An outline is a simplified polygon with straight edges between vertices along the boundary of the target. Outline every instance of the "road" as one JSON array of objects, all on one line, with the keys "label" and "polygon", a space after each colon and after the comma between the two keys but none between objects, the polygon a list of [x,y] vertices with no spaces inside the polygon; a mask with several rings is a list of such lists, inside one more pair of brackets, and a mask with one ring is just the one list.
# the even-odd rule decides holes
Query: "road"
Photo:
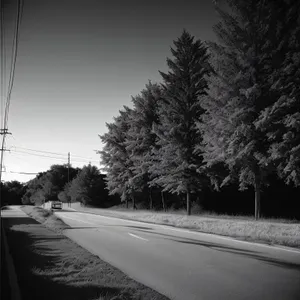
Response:
[{"label": "road", "polygon": [[[188,300],[217,299],[248,299],[281,300],[300,299],[300,252],[296,249],[270,246],[244,242],[228,238],[160,225],[132,221],[73,211],[62,210],[55,213],[72,227],[64,232],[70,238],[97,256],[120,269],[134,279],[156,290],[172,299]],[[27,216],[16,207],[14,211],[10,210],[1,213],[7,217],[23,217]]]},{"label": "road", "polygon": [[63,211],[55,213],[66,223],[72,227],[64,232],[67,236],[97,256],[120,269],[134,279],[156,290],[172,299],[188,300],[217,299],[265,299],[279,300],[300,299],[300,251],[288,248],[263,245],[238,241],[233,239],[165,226],[126,220],[85,213],[70,211]]}]

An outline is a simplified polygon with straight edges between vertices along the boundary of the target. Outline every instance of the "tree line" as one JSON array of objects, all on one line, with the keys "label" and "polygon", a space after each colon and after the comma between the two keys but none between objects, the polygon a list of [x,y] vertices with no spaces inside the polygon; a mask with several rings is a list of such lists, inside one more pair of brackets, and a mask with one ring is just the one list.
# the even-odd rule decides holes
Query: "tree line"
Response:
[{"label": "tree line", "polygon": [[100,173],[100,170],[95,166],[87,165],[82,168],[72,168],[65,164],[63,165],[52,165],[49,170],[39,173],[36,177],[24,184],[17,181],[6,182],[1,184],[1,196],[2,204],[14,205],[18,205],[22,204],[27,205],[40,205],[48,201],[59,200],[66,203],[69,202],[80,202],[84,205],[88,204],[100,207],[104,207],[118,203],[118,198],[109,196],[106,188],[105,175]]},{"label": "tree line", "polygon": [[228,0],[226,11],[216,7],[220,20],[213,28],[220,42],[200,41],[184,29],[179,38],[174,41],[171,50],[172,57],[167,59],[168,72],[161,72],[162,83],[148,82],[140,93],[132,98],[132,108],[124,106],[112,122],[107,124],[107,133],[100,136],[104,146],[100,153],[105,174],[101,174],[99,169],[90,165],[81,168],[69,168],[65,165],[54,165],[47,171],[41,173],[24,185],[14,182],[1,184],[1,190],[7,199],[22,199],[22,204],[40,204],[44,201],[59,199],[65,202],[74,201],[106,207],[123,202],[135,208],[164,209],[180,209],[184,207],[188,214],[205,210],[221,213],[245,214],[254,213],[256,220],[262,215],[300,218],[297,207],[300,197],[300,108],[299,90],[300,86],[300,2],[295,0],[262,1]]},{"label": "tree line", "polygon": [[132,203],[134,209],[140,201],[146,201],[153,208],[153,194],[161,199],[161,205],[165,209],[165,196],[176,195],[180,198],[184,197],[187,214],[191,214],[191,203],[196,201],[207,189],[224,190],[228,186],[236,185],[239,190],[253,189],[255,219],[259,219],[261,211],[261,193],[271,184],[279,180],[285,183],[296,187],[300,186],[300,101],[299,97],[300,81],[300,2],[295,0],[280,0],[276,1],[252,0],[248,1],[228,0],[226,11],[216,5],[219,21],[213,28],[219,42],[200,41],[185,30],[171,48],[172,58],[167,58],[168,73],[160,72],[162,79],[161,83],[148,82],[140,94],[132,98],[132,109],[125,105],[111,123],[106,123],[108,132],[100,137],[104,145],[103,150],[99,151],[107,178],[107,186],[110,195],[119,195],[123,201]]}]

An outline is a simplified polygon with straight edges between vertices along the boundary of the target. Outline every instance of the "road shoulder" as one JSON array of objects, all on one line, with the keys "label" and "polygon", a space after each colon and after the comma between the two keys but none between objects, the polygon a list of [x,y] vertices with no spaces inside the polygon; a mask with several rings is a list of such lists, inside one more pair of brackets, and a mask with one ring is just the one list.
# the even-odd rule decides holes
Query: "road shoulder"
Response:
[{"label": "road shoulder", "polygon": [[71,300],[98,299],[104,300],[109,299],[113,300],[160,299],[168,299],[151,289],[131,279],[125,274],[119,270],[111,266],[70,240],[62,234],[49,229],[30,217],[10,217],[3,219],[3,223],[11,253],[14,261],[23,300],[29,299],[31,300],[40,299],[50,300],[57,299]]}]

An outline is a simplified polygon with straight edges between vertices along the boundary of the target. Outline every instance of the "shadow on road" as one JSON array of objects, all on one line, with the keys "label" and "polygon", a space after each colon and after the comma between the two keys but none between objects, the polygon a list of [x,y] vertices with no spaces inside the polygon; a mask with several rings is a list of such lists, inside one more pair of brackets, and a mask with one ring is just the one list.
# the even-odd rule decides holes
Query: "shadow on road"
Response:
[{"label": "shadow on road", "polygon": [[71,254],[73,250],[71,242],[65,237],[49,230],[44,227],[39,223],[31,218],[6,218],[3,216],[3,223],[7,236],[10,251],[14,261],[16,270],[23,299],[40,299],[50,300],[57,299],[70,300],[97,299],[102,296],[105,299],[109,299],[120,292],[120,289],[112,286],[102,286],[98,283],[94,282],[83,276],[79,276],[82,269],[81,264],[85,262],[80,260],[83,258],[79,256],[75,262],[68,265],[68,252]]},{"label": "shadow on road", "polygon": [[266,263],[285,268],[294,269],[300,272],[300,264],[287,262],[272,258],[261,255],[259,255],[259,252],[248,250],[236,248],[227,247],[225,246],[212,243],[201,242],[197,241],[193,241],[173,240],[180,243],[188,244],[192,244],[206,247],[213,248],[214,250],[241,255],[246,256],[246,257],[256,259]]},{"label": "shadow on road", "polygon": [[[300,257],[299,259],[299,263],[293,263],[276,259],[275,258],[267,257],[260,252],[251,250],[244,249],[239,247],[232,247],[222,244],[210,242],[207,242],[189,238],[179,238],[174,235],[171,235],[152,231],[151,234],[156,234],[154,235],[161,236],[163,240],[166,238],[170,240],[174,241],[178,243],[194,245],[210,248],[217,251],[225,252],[244,256],[280,267],[292,269],[296,270],[300,272]],[[143,230],[138,231],[148,232],[149,231]]]}]

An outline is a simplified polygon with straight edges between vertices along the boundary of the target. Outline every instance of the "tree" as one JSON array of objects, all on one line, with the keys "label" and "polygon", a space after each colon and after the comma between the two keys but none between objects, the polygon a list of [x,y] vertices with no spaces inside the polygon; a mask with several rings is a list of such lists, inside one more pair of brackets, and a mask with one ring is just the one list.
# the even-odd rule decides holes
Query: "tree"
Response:
[{"label": "tree", "polygon": [[264,109],[255,124],[256,128],[264,133],[267,137],[269,143],[267,155],[264,158],[266,164],[275,164],[278,175],[288,183],[292,183],[296,186],[300,186],[300,83],[300,17],[300,5],[299,1],[280,1],[274,4],[273,12],[277,13],[277,18],[275,15],[277,29],[275,39],[277,40],[275,53],[276,55],[273,61],[272,71],[267,79],[271,86],[270,93],[273,99],[272,104]]},{"label": "tree", "polygon": [[68,203],[71,202],[71,197],[69,195],[69,190],[72,182],[66,184],[63,191],[59,192],[59,194],[57,196],[60,201],[64,203]]},{"label": "tree", "polygon": [[153,125],[158,123],[159,116],[158,113],[158,105],[162,98],[162,90],[161,86],[157,84],[152,84],[150,81],[138,96],[132,97],[132,101],[134,106],[130,118],[130,126],[126,135],[125,145],[126,147],[126,151],[130,157],[133,165],[131,169],[133,174],[130,182],[136,191],[147,191],[149,195],[150,210],[153,208],[152,190],[151,187],[149,189],[150,174],[149,169],[153,162],[153,150],[156,146],[156,136],[152,129],[153,129]]},{"label": "tree", "polygon": [[157,142],[158,147],[156,151],[156,162],[151,169],[154,178],[151,184],[156,184],[163,187],[163,191],[186,195],[187,215],[191,213],[190,197],[204,185],[204,176],[197,171],[202,162],[201,156],[195,153],[196,147],[201,141],[201,134],[197,131],[196,124],[203,112],[201,104],[201,99],[206,93],[207,83],[205,77],[209,72],[209,68],[207,50],[203,43],[199,40],[194,41],[194,37],[184,30],[181,36],[174,42],[175,48],[171,48],[174,59],[167,59],[167,63],[170,70],[168,73],[160,72],[164,82],[163,86],[164,90],[163,102],[159,105],[160,125],[156,126]]},{"label": "tree", "polygon": [[134,177],[132,169],[133,167],[133,162],[129,155],[128,151],[126,149],[126,144],[127,134],[130,126],[132,110],[124,105],[124,110],[120,110],[119,116],[114,118],[114,123],[109,124],[107,123],[108,132],[100,137],[103,143],[105,144],[102,151],[99,151],[104,166],[103,170],[107,172],[107,187],[111,196],[117,194],[121,196],[121,200],[126,202],[128,207],[128,201],[130,197],[132,201],[134,210],[136,208],[135,199],[135,195],[134,195],[136,187],[132,183],[132,178]]},{"label": "tree", "polygon": [[[71,167],[69,168],[67,164],[63,164],[65,165],[53,165],[51,166],[49,171],[47,172],[43,178],[43,182],[42,186],[45,198],[49,200],[57,199],[60,192],[63,191],[65,186],[68,182],[69,177],[70,181],[78,174],[79,170],[79,168],[75,169]],[[69,176],[68,178],[68,174],[69,172]]]},{"label": "tree", "polygon": [[[36,177],[28,182],[27,186],[27,190],[22,200],[22,204],[40,204],[44,201],[57,199],[60,192],[64,190],[64,188],[68,181],[68,165],[52,165],[48,171],[39,173]],[[80,170],[79,168],[74,168],[70,167],[69,170],[70,180],[72,180]]]},{"label": "tree", "polygon": [[105,188],[103,179],[98,168],[90,164],[82,168],[82,169],[67,188],[68,190],[68,194],[71,198],[72,202],[78,201],[86,205],[86,204],[99,203],[105,199],[101,199],[103,195],[104,188]]},{"label": "tree", "polygon": [[210,43],[210,49],[213,58],[212,63],[215,72],[210,76],[208,96],[203,104],[206,111],[203,117],[200,131],[203,135],[204,153],[204,158],[208,168],[223,162],[227,165],[230,173],[223,181],[222,186],[237,178],[241,189],[245,189],[249,186],[253,186],[255,193],[255,219],[260,218],[260,198],[262,186],[266,183],[266,176],[273,171],[273,165],[264,160],[267,155],[268,144],[265,133],[259,128],[255,124],[264,110],[272,104],[273,99],[270,93],[271,82],[267,80],[273,72],[274,57],[278,56],[277,46],[278,41],[274,35],[278,16],[275,12],[273,2],[263,1],[250,1],[228,0],[227,2],[233,13],[228,13],[217,8],[221,21],[213,28],[222,44]]},{"label": "tree", "polygon": [[14,180],[13,181],[9,181],[7,182],[1,183],[1,196],[2,202],[0,203],[7,203],[7,205],[19,205],[22,203],[21,200],[24,195],[26,191],[26,186],[18,181]]},{"label": "tree", "polygon": [[42,188],[43,181],[47,172],[41,172],[34,178],[27,183],[27,187],[26,192],[22,198],[22,202],[24,205],[41,204],[42,204],[43,200],[44,200],[44,196]]}]

